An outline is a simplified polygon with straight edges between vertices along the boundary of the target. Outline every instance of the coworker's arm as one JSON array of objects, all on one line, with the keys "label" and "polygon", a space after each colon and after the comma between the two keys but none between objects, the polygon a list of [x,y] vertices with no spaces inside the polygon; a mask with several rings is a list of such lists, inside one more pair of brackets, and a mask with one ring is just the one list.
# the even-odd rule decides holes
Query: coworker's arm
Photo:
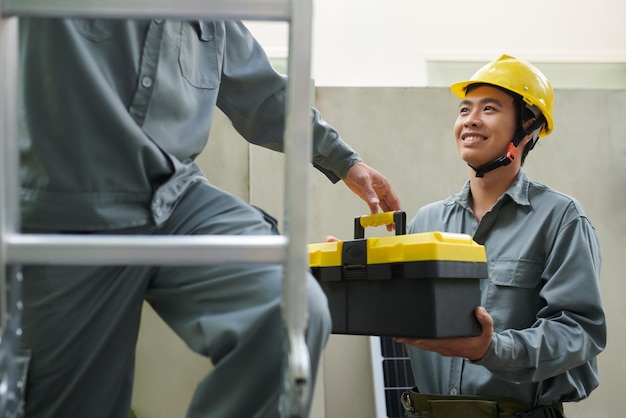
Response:
[{"label": "coworker's arm", "polygon": [[[226,22],[226,46],[218,106],[228,116],[236,130],[250,142],[277,151],[284,151],[283,135],[285,127],[286,79],[272,68],[263,49],[241,22]],[[348,187],[368,204],[372,213],[378,212],[378,205],[384,210],[400,210],[399,199],[384,176],[362,162],[357,153],[341,139],[337,131],[322,119],[318,110],[311,107],[311,120],[313,135],[312,164],[333,182],[344,179]]]}]

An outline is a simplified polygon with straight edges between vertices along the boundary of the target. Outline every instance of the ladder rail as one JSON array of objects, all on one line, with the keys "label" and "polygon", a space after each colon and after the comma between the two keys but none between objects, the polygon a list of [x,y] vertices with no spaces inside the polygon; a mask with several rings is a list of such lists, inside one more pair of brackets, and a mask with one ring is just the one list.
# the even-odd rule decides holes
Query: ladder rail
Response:
[{"label": "ladder rail", "polygon": [[5,291],[8,287],[8,281],[6,265],[8,246],[7,237],[15,232],[19,221],[18,184],[17,175],[19,168],[19,156],[17,140],[17,121],[15,101],[17,94],[17,58],[18,54],[17,37],[17,18],[0,19],[0,143],[0,260],[1,264],[0,273],[0,330],[5,328],[9,311],[7,295]]},{"label": "ladder rail", "polygon": [[208,18],[222,20],[280,20],[289,21],[291,17],[291,2],[284,0],[210,0],[110,0],[106,1],[94,0],[2,0],[2,15],[7,16],[38,17],[87,17],[110,18],[162,18],[191,19]]},{"label": "ladder rail", "polygon": [[18,160],[17,127],[15,99],[17,95],[17,72],[18,64],[17,19],[0,19],[0,142],[0,228],[0,412],[3,416],[14,417],[21,409],[21,390],[24,386],[21,380],[18,350],[21,331],[21,275],[15,273],[16,269],[6,264],[8,245],[6,237],[15,232],[19,218],[19,205],[16,197],[18,193],[17,176],[19,165]]},{"label": "ladder rail", "polygon": [[283,319],[287,328],[289,363],[285,377],[286,385],[282,402],[287,403],[283,408],[300,413],[306,412],[310,380],[310,360],[305,338],[308,317],[307,278],[308,264],[307,239],[308,227],[307,216],[309,205],[310,180],[309,175],[312,152],[311,144],[312,140],[311,117],[310,108],[312,104],[311,65],[312,0],[294,1],[289,39],[288,84],[287,88],[288,98],[287,108],[292,112],[287,115],[285,137],[293,139],[285,142],[285,151],[290,157],[285,160],[285,175],[286,225],[289,242],[287,249],[283,293]]},{"label": "ladder rail", "polygon": [[9,264],[54,265],[200,265],[216,263],[242,262],[251,263],[279,263],[285,261],[285,250],[288,239],[284,236],[236,236],[220,235],[172,236],[108,235],[14,234],[7,237],[6,259]]},{"label": "ladder rail", "polygon": [[[281,416],[298,417],[306,413],[310,392],[310,360],[304,337],[308,315],[306,286],[308,263],[306,250],[308,226],[307,216],[312,133],[310,115],[312,96],[310,80],[312,15],[312,0],[118,0],[0,0],[0,58],[1,62],[0,157],[0,263],[0,331],[5,331],[13,304],[22,302],[7,300],[6,290],[8,285],[20,285],[21,276],[9,283],[8,266],[27,264],[203,264],[214,262],[283,262],[285,266],[283,289],[283,316],[287,332],[285,341],[289,356],[288,366],[284,372],[285,385],[281,402]],[[16,122],[18,42],[17,18],[26,16],[41,17],[161,18],[197,19],[282,20],[290,23],[285,145],[285,236],[254,236],[159,237],[100,235],[44,235],[19,233],[19,157]]]}]

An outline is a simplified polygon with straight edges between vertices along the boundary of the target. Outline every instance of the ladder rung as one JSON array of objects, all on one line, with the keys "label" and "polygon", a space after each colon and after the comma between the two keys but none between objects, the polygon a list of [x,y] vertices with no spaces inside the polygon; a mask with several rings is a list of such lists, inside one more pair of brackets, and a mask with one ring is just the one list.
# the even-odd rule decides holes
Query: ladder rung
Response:
[{"label": "ladder rung", "polygon": [[290,20],[291,0],[2,0],[2,15],[7,16],[89,17],[134,18],[158,17],[165,18],[196,19],[200,18],[250,20]]},{"label": "ladder rung", "polygon": [[286,253],[287,237],[281,235],[255,236],[222,235],[184,236],[138,236],[116,235],[11,234],[6,236],[6,256],[8,264],[101,265],[193,265],[235,262],[266,263],[283,263]]}]

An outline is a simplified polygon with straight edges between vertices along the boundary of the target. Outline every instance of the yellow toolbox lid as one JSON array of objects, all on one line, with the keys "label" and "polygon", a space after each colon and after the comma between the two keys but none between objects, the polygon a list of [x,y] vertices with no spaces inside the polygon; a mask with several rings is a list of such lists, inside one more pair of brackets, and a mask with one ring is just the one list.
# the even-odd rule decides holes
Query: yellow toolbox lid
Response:
[{"label": "yellow toolbox lid", "polygon": [[[449,261],[472,262],[486,262],[486,254],[483,246],[475,242],[470,235],[454,233],[433,231],[422,233],[403,235],[367,238],[366,246],[367,252],[367,264],[376,264],[423,261]],[[319,267],[342,266],[343,241],[309,244],[309,267]]]}]

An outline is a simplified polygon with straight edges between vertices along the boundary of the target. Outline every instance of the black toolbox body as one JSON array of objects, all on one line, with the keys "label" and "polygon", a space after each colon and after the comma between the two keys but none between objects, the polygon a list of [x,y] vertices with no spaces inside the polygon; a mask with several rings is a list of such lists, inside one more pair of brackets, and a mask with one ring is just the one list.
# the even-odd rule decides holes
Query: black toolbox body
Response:
[{"label": "black toolbox body", "polygon": [[[404,234],[405,212],[399,211],[364,216],[355,218],[355,240],[331,242],[309,245],[309,263],[312,274],[318,280],[328,299],[333,323],[332,332],[338,334],[423,338],[445,338],[475,336],[482,332],[473,312],[480,304],[480,281],[488,276],[484,247],[474,242],[470,236],[435,231],[417,234]],[[376,238],[363,238],[363,227],[392,223],[396,225],[396,235]]]}]

